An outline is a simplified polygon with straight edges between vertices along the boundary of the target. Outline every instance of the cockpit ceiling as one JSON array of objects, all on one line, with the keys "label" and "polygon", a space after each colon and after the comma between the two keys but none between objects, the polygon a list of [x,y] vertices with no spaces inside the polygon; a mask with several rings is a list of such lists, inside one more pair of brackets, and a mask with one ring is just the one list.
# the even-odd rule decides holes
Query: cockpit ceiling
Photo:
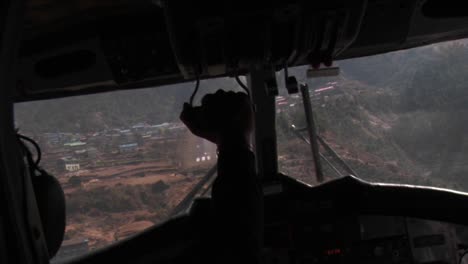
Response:
[{"label": "cockpit ceiling", "polygon": [[365,56],[424,45],[468,36],[468,11],[456,0],[350,0],[310,1],[296,0],[270,1],[263,3],[244,0],[235,1],[143,0],[70,0],[66,1],[50,0],[28,0],[25,11],[23,39],[21,48],[20,73],[16,98],[21,101],[158,85],[182,82],[193,79],[197,74],[201,78],[209,78],[246,72],[251,64],[269,65],[278,71],[286,64],[290,66],[303,65],[326,61],[330,57],[334,60]]},{"label": "cockpit ceiling", "polygon": [[69,0],[65,1],[55,0],[27,0],[25,12],[25,30],[28,36],[37,36],[46,33],[59,31],[82,24],[81,25],[104,18],[124,15],[146,13],[149,7],[155,6],[151,1],[133,0]]}]

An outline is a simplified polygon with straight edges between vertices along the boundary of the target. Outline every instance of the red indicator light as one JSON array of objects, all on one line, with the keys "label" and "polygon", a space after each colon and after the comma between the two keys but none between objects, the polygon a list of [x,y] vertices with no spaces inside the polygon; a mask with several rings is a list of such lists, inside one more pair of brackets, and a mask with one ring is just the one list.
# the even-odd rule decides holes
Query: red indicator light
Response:
[{"label": "red indicator light", "polygon": [[341,249],[337,248],[333,249],[329,249],[325,251],[325,253],[327,256],[340,255],[341,253]]}]

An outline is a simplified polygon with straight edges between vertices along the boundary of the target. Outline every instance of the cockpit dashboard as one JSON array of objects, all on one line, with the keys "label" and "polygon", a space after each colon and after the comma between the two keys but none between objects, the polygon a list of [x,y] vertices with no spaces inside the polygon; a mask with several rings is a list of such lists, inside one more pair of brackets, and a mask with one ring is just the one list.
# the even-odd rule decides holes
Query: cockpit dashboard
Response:
[{"label": "cockpit dashboard", "polygon": [[[316,187],[309,188],[290,182],[282,195],[272,196],[270,201],[266,202],[265,251],[266,263],[276,264],[287,263],[370,263],[423,263],[428,264],[441,263],[460,263],[461,257],[465,253],[468,240],[468,228],[460,223],[452,223],[450,217],[458,204],[452,203],[452,208],[437,207],[443,200],[435,201],[436,196],[442,197],[445,190],[427,189],[407,186],[373,185],[359,180],[353,177],[347,177]],[[462,194],[447,192],[447,197],[466,199]],[[405,191],[414,190],[412,197],[404,197]],[[442,219],[440,215],[445,215],[446,219]],[[431,210],[428,205],[434,206]]]}]

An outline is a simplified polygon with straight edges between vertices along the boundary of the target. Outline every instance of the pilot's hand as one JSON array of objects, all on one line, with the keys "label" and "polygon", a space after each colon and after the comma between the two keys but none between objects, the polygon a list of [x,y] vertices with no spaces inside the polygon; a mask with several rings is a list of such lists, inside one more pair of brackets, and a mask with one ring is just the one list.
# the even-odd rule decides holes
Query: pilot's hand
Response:
[{"label": "pilot's hand", "polygon": [[192,133],[198,136],[206,139],[218,145],[233,144],[248,144],[251,131],[252,131],[252,108],[249,97],[245,93],[219,90],[214,94],[209,94],[203,97],[201,106],[197,107],[193,107],[186,103],[184,105],[183,110],[180,116],[181,121],[185,124]]}]

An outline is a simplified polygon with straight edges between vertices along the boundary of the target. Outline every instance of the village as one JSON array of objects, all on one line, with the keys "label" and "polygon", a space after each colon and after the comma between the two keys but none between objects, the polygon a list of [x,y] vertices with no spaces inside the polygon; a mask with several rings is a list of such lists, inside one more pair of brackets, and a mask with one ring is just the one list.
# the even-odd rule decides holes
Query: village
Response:
[{"label": "village", "polygon": [[197,170],[216,158],[214,146],[206,141],[192,136],[182,123],[164,123],[159,125],[137,124],[129,128],[108,130],[85,134],[58,132],[54,133],[50,132],[32,136],[39,144],[44,155],[41,164],[52,173],[66,186],[72,178],[81,178],[84,184],[87,179],[91,181],[100,179],[89,179],[92,174],[105,177],[119,176],[110,169],[123,166],[134,167],[136,171],[142,171],[146,168],[157,167],[175,171]]},{"label": "village", "polygon": [[[155,125],[140,123],[126,128],[119,128],[89,133],[50,132],[30,135],[40,145],[42,154],[41,166],[58,179],[62,186],[67,200],[67,229],[64,244],[56,259],[65,259],[125,238],[166,219],[170,210],[151,209],[139,204],[133,207],[107,211],[99,207],[83,203],[81,199],[84,195],[97,202],[111,195],[118,195],[117,189],[134,188],[138,195],[146,195],[142,187],[150,187],[158,201],[154,201],[170,208],[175,207],[199,180],[216,162],[216,145],[192,135],[182,123],[166,123]],[[107,225],[102,221],[107,218]],[[85,217],[87,223],[82,223]]]},{"label": "village", "polygon": [[[160,124],[137,123],[127,127],[109,129],[101,131],[82,133],[57,131],[53,133],[49,131],[41,134],[29,134],[40,145],[43,155],[42,166],[55,175],[63,184],[67,184],[69,179],[75,176],[84,180],[89,178],[93,171],[106,169],[110,167],[139,165],[141,171],[142,163],[155,166],[169,168],[179,171],[188,171],[196,169],[214,161],[216,157],[216,150],[214,145],[206,141],[193,136],[181,122],[167,122]],[[276,110],[278,114],[282,113],[289,114],[298,111],[303,111],[301,94],[294,94],[290,96],[276,96]],[[320,103],[319,107],[324,107],[328,97],[338,90],[337,82],[328,82],[323,87],[313,90],[310,96],[313,101]]]}]

